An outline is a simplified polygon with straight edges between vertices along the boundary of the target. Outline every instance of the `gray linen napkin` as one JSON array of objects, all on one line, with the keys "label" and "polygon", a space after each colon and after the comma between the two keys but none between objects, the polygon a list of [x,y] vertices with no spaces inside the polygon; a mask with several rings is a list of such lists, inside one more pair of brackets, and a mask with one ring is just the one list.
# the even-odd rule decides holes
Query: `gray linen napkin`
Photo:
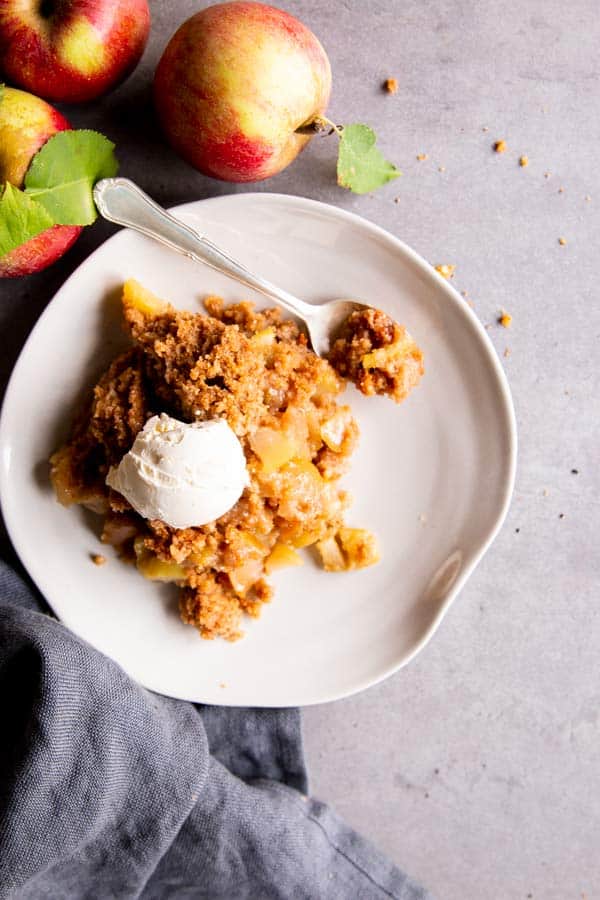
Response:
[{"label": "gray linen napkin", "polygon": [[298,710],[261,710],[202,707],[153,694],[137,685],[115,664],[42,611],[43,601],[7,566],[0,562],[0,897],[28,900],[107,900],[111,898],[223,898],[227,900],[297,900],[395,898],[399,900],[426,900],[429,896],[365,840],[342,823],[327,806],[308,796]]}]

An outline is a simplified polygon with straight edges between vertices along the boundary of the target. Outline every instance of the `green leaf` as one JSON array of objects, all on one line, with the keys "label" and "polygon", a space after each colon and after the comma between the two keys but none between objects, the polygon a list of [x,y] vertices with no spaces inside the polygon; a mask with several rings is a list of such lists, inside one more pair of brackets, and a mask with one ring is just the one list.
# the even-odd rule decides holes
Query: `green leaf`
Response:
[{"label": "green leaf", "polygon": [[55,224],[51,216],[41,205],[21,191],[10,184],[6,182],[0,201],[0,258]]},{"label": "green leaf", "polygon": [[94,184],[101,178],[114,176],[119,166],[114,155],[114,144],[101,134],[90,130],[65,130],[52,136],[32,159],[24,181],[26,193],[45,207],[55,223],[69,225],[90,225],[97,217],[92,191]]},{"label": "green leaf", "polygon": [[372,129],[362,124],[353,124],[344,127],[341,133],[337,169],[338,184],[358,194],[368,193],[403,174],[393,164],[386,160],[376,145],[376,136]]}]

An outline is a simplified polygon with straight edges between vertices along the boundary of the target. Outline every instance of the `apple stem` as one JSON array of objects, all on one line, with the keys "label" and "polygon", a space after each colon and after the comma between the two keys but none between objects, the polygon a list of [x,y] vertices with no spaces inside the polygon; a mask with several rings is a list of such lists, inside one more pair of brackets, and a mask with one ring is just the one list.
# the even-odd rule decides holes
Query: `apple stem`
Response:
[{"label": "apple stem", "polygon": [[41,0],[38,7],[38,11],[40,16],[44,19],[50,19],[53,15],[55,11],[55,5],[54,0]]},{"label": "apple stem", "polygon": [[343,126],[337,125],[335,123],[323,116],[315,116],[298,127],[294,133],[305,135],[312,135],[327,132],[328,136],[334,132],[341,136]]}]

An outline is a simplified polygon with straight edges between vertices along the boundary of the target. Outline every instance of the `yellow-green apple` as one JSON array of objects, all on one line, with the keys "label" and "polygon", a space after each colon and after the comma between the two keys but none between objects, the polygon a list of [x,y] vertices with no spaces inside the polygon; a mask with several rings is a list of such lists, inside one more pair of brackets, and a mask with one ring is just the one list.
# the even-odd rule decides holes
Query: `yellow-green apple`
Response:
[{"label": "yellow-green apple", "polygon": [[124,79],[137,65],[147,41],[151,18],[146,0],[36,0],[0,0],[0,65],[6,78],[12,82],[50,100],[70,102],[83,102],[102,95]]},{"label": "yellow-green apple", "polygon": [[[17,187],[21,187],[32,157],[51,136],[57,132],[70,128],[68,121],[52,106],[34,95],[12,88],[4,88],[0,94],[0,186],[8,182]],[[81,231],[81,226],[54,225],[0,258],[0,277],[10,277],[28,274],[42,269],[54,262],[73,244]]]},{"label": "yellow-green apple", "polygon": [[154,96],[159,119],[171,144],[180,155],[205,174],[228,181],[241,182],[261,180],[277,173],[290,163],[310,139],[310,135],[296,130],[324,113],[331,91],[331,70],[326,53],[314,34],[302,23],[284,11],[259,3],[238,0],[208,7],[194,15],[179,28],[164,51],[155,73]]}]

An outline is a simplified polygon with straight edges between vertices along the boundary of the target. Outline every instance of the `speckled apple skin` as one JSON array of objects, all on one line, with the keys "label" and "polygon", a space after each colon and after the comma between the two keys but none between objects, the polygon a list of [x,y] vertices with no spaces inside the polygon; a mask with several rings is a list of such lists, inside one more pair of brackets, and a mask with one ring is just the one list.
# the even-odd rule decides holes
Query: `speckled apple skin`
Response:
[{"label": "speckled apple skin", "polygon": [[0,0],[0,57],[2,72],[9,81],[49,100],[67,102],[85,102],[104,94],[125,79],[137,65],[147,42],[150,26],[150,15],[147,0],[54,0],[55,11],[45,17],[41,12],[41,4],[32,0]]},{"label": "speckled apple skin", "polygon": [[176,151],[192,165],[207,175],[231,182],[258,181],[274,175],[288,165],[310,140],[310,136],[294,133],[300,125],[325,112],[331,91],[331,70],[326,53],[314,34],[304,25],[286,12],[263,4],[241,1],[213,5],[194,15],[181,26],[168,44],[155,73],[154,94],[158,116],[167,137]]},{"label": "speckled apple skin", "polygon": [[[5,88],[0,96],[0,184],[8,181],[16,187],[20,188],[32,157],[53,134],[71,127],[66,118],[47,102],[29,93],[11,88]],[[0,278],[21,276],[42,270],[60,258],[73,244],[82,230],[80,226],[55,225],[0,258]]]}]

